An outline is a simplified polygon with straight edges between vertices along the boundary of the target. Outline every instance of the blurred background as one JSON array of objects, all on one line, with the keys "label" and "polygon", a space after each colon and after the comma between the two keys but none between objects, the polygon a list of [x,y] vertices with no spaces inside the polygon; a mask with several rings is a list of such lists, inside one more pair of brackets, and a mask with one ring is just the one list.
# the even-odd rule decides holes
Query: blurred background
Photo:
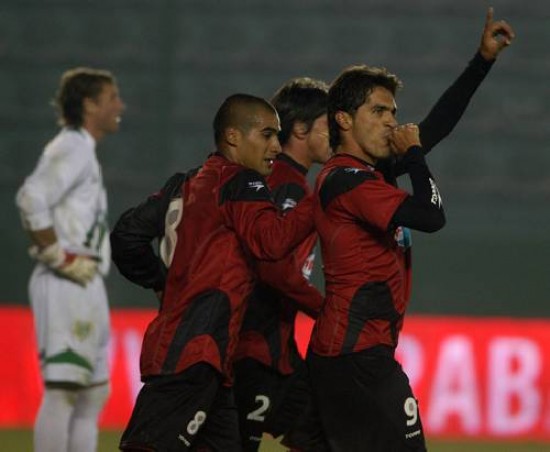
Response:
[{"label": "blurred background", "polygon": [[[284,81],[295,76],[308,76],[331,81],[346,65],[362,63],[387,67],[406,84],[397,97],[400,122],[417,122],[423,119],[444,89],[457,77],[477,50],[488,2],[480,0],[342,0],[279,0],[275,3],[262,0],[93,0],[3,0],[0,6],[0,202],[6,207],[0,221],[2,248],[0,301],[27,304],[27,280],[33,265],[26,253],[27,244],[14,203],[15,191],[34,166],[43,146],[56,132],[55,114],[50,104],[61,73],[72,66],[86,65],[109,69],[117,76],[122,96],[127,106],[120,132],[104,140],[98,148],[109,194],[111,224],[128,208],[159,188],[170,174],[199,165],[213,148],[211,121],[222,100],[233,92],[247,92],[269,98]],[[415,279],[411,312],[528,316],[550,316],[548,265],[550,210],[550,58],[547,51],[550,38],[550,3],[542,1],[492,0],[496,19],[506,18],[518,35],[512,46],[503,52],[454,132],[428,157],[445,202],[449,225],[437,235],[414,235]],[[108,281],[112,306],[155,306],[151,295],[129,285],[114,268]],[[323,286],[318,266],[313,281],[322,290]]]}]

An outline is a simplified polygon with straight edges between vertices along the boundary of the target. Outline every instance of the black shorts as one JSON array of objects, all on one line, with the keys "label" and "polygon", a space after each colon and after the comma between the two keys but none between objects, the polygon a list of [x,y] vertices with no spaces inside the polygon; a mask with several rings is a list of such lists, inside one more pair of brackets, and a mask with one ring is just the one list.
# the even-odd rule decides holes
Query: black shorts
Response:
[{"label": "black shorts", "polygon": [[221,376],[211,365],[200,363],[191,367],[179,375],[167,377],[158,377],[146,383],[139,393],[130,421],[121,438],[120,451],[153,451],[157,452],[204,451],[236,452],[241,451],[237,413],[232,390],[221,386]]},{"label": "black shorts", "polygon": [[378,347],[374,349],[335,357],[323,357],[309,352],[307,359],[309,366],[314,398],[317,404],[324,431],[333,452],[377,451],[384,452],[426,451],[425,440],[417,402],[410,387],[408,379],[401,366],[394,358],[391,348]]},{"label": "black shorts", "polygon": [[311,418],[305,415],[312,401],[310,384],[306,366],[303,362],[293,374],[283,375],[253,359],[246,358],[238,361],[234,364],[235,378],[234,392],[239,414],[239,422],[244,452],[257,452],[261,440],[262,434],[267,433],[275,437],[292,432],[290,443],[285,445],[296,447],[308,451],[321,452],[325,449],[318,443],[322,436],[320,422],[308,422]]}]

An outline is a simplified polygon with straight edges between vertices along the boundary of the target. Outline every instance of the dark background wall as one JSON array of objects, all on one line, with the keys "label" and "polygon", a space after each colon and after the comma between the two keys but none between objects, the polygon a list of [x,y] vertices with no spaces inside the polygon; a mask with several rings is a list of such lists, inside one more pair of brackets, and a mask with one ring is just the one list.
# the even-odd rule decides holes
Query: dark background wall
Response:
[{"label": "dark background wall", "polygon": [[[45,142],[56,132],[53,110],[49,105],[62,71],[75,65],[90,65],[110,69],[116,74],[127,109],[120,132],[101,143],[99,149],[109,193],[111,223],[126,209],[160,186],[171,173],[199,164],[212,149],[211,118],[227,94],[242,91],[268,97],[288,78],[305,75],[331,81],[345,65],[361,63],[388,67],[406,83],[398,98],[400,121],[420,121],[443,91],[461,71],[478,47],[487,4],[480,0],[346,0],[217,1],[213,0],[3,0],[0,7],[0,201],[4,209],[0,219],[0,301],[27,303],[26,283],[33,264],[26,255],[27,243],[13,202],[16,189],[34,166]],[[488,315],[550,316],[550,214],[547,206],[550,196],[550,55],[550,1],[493,0],[497,18],[505,18],[516,28],[517,40],[501,56],[454,133],[431,154],[429,159],[444,198],[449,225],[437,235],[414,234],[415,280],[411,311],[429,313],[467,313]],[[108,283],[113,306],[156,306],[151,295],[129,285],[114,268]],[[322,278],[317,267],[314,282],[322,289]]]}]

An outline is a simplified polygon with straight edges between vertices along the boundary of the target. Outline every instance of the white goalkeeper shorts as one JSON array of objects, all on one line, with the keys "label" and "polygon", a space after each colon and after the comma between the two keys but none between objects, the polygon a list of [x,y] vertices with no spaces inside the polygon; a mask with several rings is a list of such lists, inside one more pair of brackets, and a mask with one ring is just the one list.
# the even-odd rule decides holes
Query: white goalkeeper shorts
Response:
[{"label": "white goalkeeper shorts", "polygon": [[109,374],[108,363],[108,346],[110,331],[108,300],[102,276],[98,274],[85,287],[58,276],[42,264],[38,264],[34,270],[29,283],[30,298],[34,317],[43,379],[47,383],[67,382],[87,386],[108,381]]}]

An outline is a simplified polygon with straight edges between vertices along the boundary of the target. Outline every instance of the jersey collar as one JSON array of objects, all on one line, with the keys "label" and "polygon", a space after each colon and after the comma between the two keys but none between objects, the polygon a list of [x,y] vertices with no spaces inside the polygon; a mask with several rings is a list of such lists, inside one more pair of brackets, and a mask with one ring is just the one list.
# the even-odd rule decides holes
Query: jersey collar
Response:
[{"label": "jersey collar", "polygon": [[350,159],[359,163],[363,166],[364,166],[372,170],[376,170],[375,166],[368,162],[353,155],[345,153],[346,152],[340,152],[331,157],[331,160],[335,160],[337,161],[343,159]]},{"label": "jersey collar", "polygon": [[280,153],[277,157],[277,159],[287,163],[288,164],[304,175],[307,175],[308,171],[308,169],[294,160],[294,159],[287,154],[284,153]]}]

